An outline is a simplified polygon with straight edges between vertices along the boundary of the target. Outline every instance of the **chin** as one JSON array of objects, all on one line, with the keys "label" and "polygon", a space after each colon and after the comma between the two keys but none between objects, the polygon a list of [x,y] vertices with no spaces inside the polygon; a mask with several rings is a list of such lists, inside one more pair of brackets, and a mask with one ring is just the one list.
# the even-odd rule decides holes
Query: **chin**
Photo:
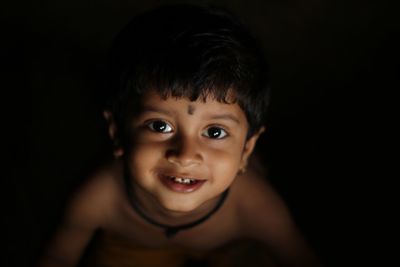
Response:
[{"label": "chin", "polygon": [[162,200],[160,203],[164,208],[170,212],[183,213],[188,213],[193,211],[197,209],[200,205],[199,205],[193,202],[195,201],[185,201],[177,199],[172,200],[170,199],[167,200],[163,202]]}]

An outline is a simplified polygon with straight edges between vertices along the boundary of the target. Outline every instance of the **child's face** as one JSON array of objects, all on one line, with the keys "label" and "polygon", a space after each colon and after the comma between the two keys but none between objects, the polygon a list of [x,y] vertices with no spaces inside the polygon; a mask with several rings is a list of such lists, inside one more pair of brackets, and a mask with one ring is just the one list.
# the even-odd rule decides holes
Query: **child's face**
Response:
[{"label": "child's face", "polygon": [[154,198],[163,207],[171,211],[186,212],[194,210],[204,203],[217,197],[230,186],[240,169],[245,167],[247,158],[252,151],[258,136],[256,135],[247,140],[248,123],[244,113],[238,104],[224,104],[210,98],[205,102],[200,100],[192,102],[184,98],[168,98],[164,100],[153,91],[143,97],[142,106],[139,113],[129,126],[130,134],[129,140],[130,148],[125,148],[123,152],[134,183]]}]

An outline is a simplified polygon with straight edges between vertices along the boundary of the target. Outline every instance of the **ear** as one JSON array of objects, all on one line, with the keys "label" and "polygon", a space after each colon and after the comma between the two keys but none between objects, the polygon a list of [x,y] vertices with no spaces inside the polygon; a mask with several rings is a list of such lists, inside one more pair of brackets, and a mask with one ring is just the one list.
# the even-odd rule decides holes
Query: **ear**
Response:
[{"label": "ear", "polygon": [[247,140],[246,141],[242,155],[240,166],[240,171],[244,171],[246,169],[247,165],[247,161],[249,157],[253,151],[255,147],[257,141],[261,134],[265,131],[265,127],[263,126],[258,132],[253,135]]},{"label": "ear", "polygon": [[107,123],[108,127],[108,132],[109,136],[113,143],[114,147],[114,151],[113,153],[115,157],[119,157],[123,155],[124,152],[122,147],[117,136],[117,126],[113,115],[111,111],[105,110],[104,112],[103,110],[103,115]]}]

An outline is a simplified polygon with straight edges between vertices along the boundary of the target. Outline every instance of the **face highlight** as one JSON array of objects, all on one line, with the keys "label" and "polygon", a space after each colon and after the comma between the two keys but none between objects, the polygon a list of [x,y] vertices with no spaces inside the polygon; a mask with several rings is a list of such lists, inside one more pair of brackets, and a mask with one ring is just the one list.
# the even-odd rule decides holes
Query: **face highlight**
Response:
[{"label": "face highlight", "polygon": [[238,104],[231,104],[221,103],[210,98],[205,101],[196,101],[192,102],[184,98],[168,98],[164,100],[154,92],[149,92],[143,98],[141,110],[129,126],[131,134],[130,147],[124,149],[124,155],[134,185],[141,191],[143,195],[151,198],[160,204],[165,209],[178,212],[187,212],[197,209],[207,202],[216,198],[231,185],[239,170],[246,164],[247,158],[252,151],[257,137],[246,140],[248,125],[246,116]]}]

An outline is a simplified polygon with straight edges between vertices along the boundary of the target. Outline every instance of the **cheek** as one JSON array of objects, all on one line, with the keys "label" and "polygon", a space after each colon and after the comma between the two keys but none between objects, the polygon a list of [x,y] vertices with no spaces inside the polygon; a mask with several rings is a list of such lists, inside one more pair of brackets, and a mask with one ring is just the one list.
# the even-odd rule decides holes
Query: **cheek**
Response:
[{"label": "cheek", "polygon": [[220,150],[216,150],[211,153],[209,153],[210,157],[208,159],[208,163],[211,167],[216,177],[225,177],[225,179],[233,179],[236,175],[238,171],[240,164],[242,151],[243,150],[231,147],[231,149]]},{"label": "cheek", "polygon": [[159,145],[152,144],[146,143],[140,143],[142,144],[137,144],[131,149],[131,153],[129,154],[127,159],[129,163],[132,173],[139,179],[147,174],[152,171],[154,167],[156,167],[158,162],[159,162],[163,155],[163,151]]}]

